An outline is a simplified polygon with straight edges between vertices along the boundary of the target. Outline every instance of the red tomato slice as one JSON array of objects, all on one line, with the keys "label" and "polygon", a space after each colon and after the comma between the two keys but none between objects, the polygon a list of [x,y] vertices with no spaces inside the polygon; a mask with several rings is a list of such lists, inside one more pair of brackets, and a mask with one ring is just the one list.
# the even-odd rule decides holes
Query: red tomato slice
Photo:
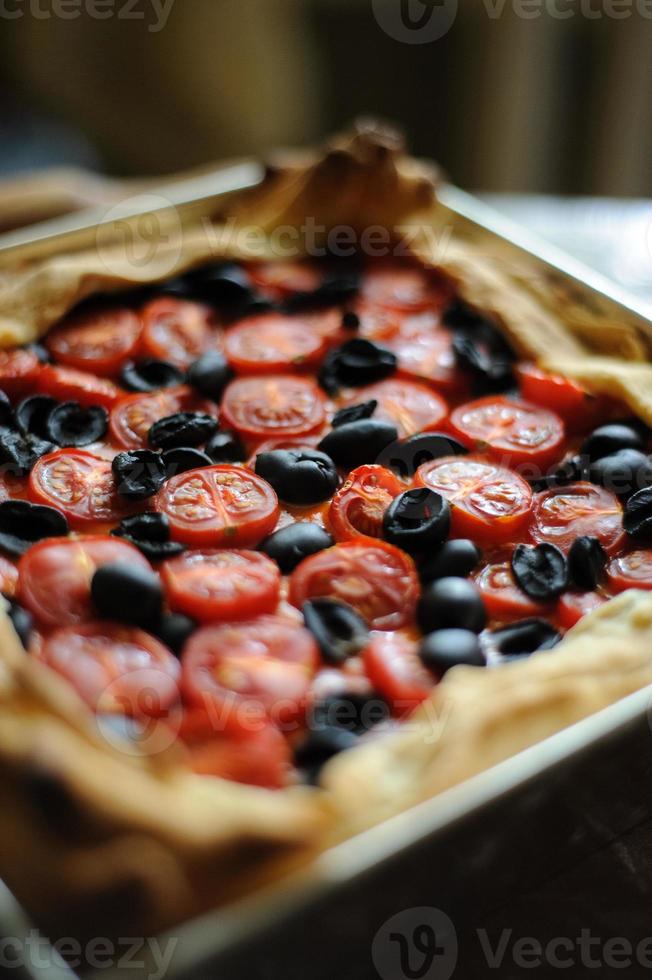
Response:
[{"label": "red tomato slice", "polygon": [[373,417],[395,423],[401,437],[408,437],[438,426],[448,414],[448,407],[445,401],[431,389],[419,383],[398,379],[390,379],[359,389],[348,401],[353,404],[375,399],[379,403]]},{"label": "red tomato slice", "polygon": [[0,350],[0,390],[4,391],[11,399],[17,399],[29,393],[32,387],[41,371],[43,366],[34,352],[28,349],[17,348],[12,350]]},{"label": "red tomato slice", "polygon": [[153,502],[157,511],[167,514],[172,537],[180,542],[196,546],[252,547],[256,545],[275,528],[280,512],[278,499],[272,487],[264,480],[243,467],[224,464],[185,472],[167,481]]},{"label": "red tomato slice", "polygon": [[18,590],[20,600],[41,624],[46,627],[75,626],[94,617],[90,593],[91,580],[96,570],[105,565],[119,562],[151,571],[150,564],[140,551],[127,542],[108,536],[84,536],[86,537],[48,539],[33,545],[20,560],[18,566],[19,579]]},{"label": "red tomato slice", "polygon": [[564,421],[571,432],[582,432],[595,427],[606,416],[607,404],[605,399],[593,395],[577,383],[560,375],[550,374],[533,364],[518,365],[517,372],[523,399],[528,402],[556,412]]},{"label": "red tomato slice", "polygon": [[103,713],[120,713],[132,716],[161,717],[179,698],[180,665],[176,658],[158,641],[143,631],[114,623],[95,621],[73,627],[66,627],[55,631],[46,639],[42,651],[42,657],[46,664],[67,679],[89,706]]},{"label": "red tomato slice", "polygon": [[4,595],[9,596],[13,596],[16,590],[18,581],[18,569],[12,562],[0,555],[0,592]]},{"label": "red tomato slice", "polygon": [[216,415],[216,407],[214,403],[200,398],[188,386],[179,386],[151,393],[131,395],[121,398],[111,413],[109,430],[111,437],[121,448],[132,449],[147,447],[149,430],[155,421],[183,411],[200,412]]},{"label": "red tomato slice", "polygon": [[520,401],[499,396],[490,396],[463,405],[453,411],[450,418],[450,430],[462,443],[475,450],[487,454],[508,465],[531,464],[536,467],[531,476],[540,475],[540,471],[553,463],[562,455],[565,433],[564,423],[555,413]]},{"label": "red tomato slice", "polygon": [[366,672],[375,690],[379,692],[390,705],[395,716],[402,718],[409,716],[419,705],[429,697],[435,685],[435,679],[423,666],[419,660],[416,643],[400,634],[388,634],[374,637],[363,653],[363,660]]},{"label": "red tomato slice", "polygon": [[82,313],[66,320],[48,335],[46,342],[49,351],[58,362],[79,369],[103,375],[115,374],[127,358],[133,355],[139,340],[142,327],[140,319],[131,309],[108,309]]},{"label": "red tomato slice", "polygon": [[255,439],[264,439],[273,436],[296,436],[314,432],[324,424],[326,416],[326,398],[314,382],[308,379],[290,375],[274,375],[261,377],[236,379],[226,389],[221,407],[223,420],[226,427],[235,429],[244,436]]},{"label": "red tomato slice", "polygon": [[474,580],[480,591],[484,603],[490,618],[500,621],[513,618],[524,618],[540,616],[547,607],[531,599],[519,587],[515,581],[509,561],[491,563],[487,565],[474,576]]},{"label": "red tomato slice", "polygon": [[394,259],[388,259],[374,263],[367,268],[362,287],[362,296],[367,301],[389,309],[407,312],[420,312],[428,309],[439,308],[444,304],[447,291],[424,269],[415,264]]},{"label": "red tomato slice", "polygon": [[341,315],[334,310],[323,314],[308,316],[288,316],[276,313],[268,313],[244,319],[227,331],[225,339],[225,352],[235,372],[249,374],[264,374],[274,371],[279,372],[316,365],[326,353],[330,343],[338,332],[341,324]]},{"label": "red tomato slice", "polygon": [[83,528],[91,524],[109,524],[118,522],[126,515],[134,512],[136,508],[117,494],[110,461],[83,450],[63,449],[39,458],[29,477],[29,497],[34,502],[54,507],[64,514],[73,528]]},{"label": "red tomato slice", "polygon": [[532,492],[530,486],[517,474],[494,463],[486,462],[473,457],[456,457],[440,458],[429,462],[418,468],[414,481],[415,486],[426,486],[443,495],[452,506],[452,537],[469,537],[481,543],[500,543],[515,540],[528,524],[532,502]]},{"label": "red tomato slice", "polygon": [[273,299],[283,299],[295,292],[311,292],[317,288],[322,280],[324,274],[317,267],[309,262],[277,261],[253,263],[247,268],[252,280],[257,287],[261,289]]},{"label": "red tomato slice", "polygon": [[[400,312],[386,309],[360,301],[355,306],[355,311],[360,321],[356,333],[357,337],[384,342],[398,333],[404,318]],[[343,334],[346,339],[347,331],[343,329]]]},{"label": "red tomato slice", "polygon": [[393,472],[381,466],[375,465],[364,465],[352,471],[346,481],[333,497],[328,514],[328,522],[333,534],[338,541],[353,540],[361,535],[376,538],[382,537],[382,525],[384,514],[394,498],[400,494],[404,488]]},{"label": "red tomato slice", "polygon": [[319,664],[319,650],[311,633],[303,627],[280,617],[263,616],[247,622],[209,626],[196,632],[188,642],[183,655],[182,686],[187,704],[201,706],[211,716],[215,731],[253,731],[260,728],[260,719],[269,720],[282,729],[294,731],[303,715],[310,684]]},{"label": "red tomato slice", "polygon": [[37,392],[49,395],[60,401],[77,401],[84,407],[101,406],[110,410],[124,393],[117,386],[107,379],[99,378],[92,374],[69,367],[56,366],[47,364],[42,366],[37,379]]},{"label": "red tomato slice", "polygon": [[451,333],[440,326],[438,318],[434,314],[426,313],[406,319],[397,335],[389,338],[383,343],[395,353],[398,359],[399,372],[432,384],[443,393],[452,397],[462,397],[469,391],[469,382],[466,376],[457,366],[453,346],[453,339]]},{"label": "red tomato slice", "polygon": [[535,542],[549,542],[555,544],[564,551],[568,551],[576,538],[582,536],[596,536],[609,554],[616,552],[623,543],[625,536],[622,523],[623,512],[618,498],[606,489],[587,482],[580,482],[569,486],[554,488],[535,495],[530,533]]},{"label": "red tomato slice", "polygon": [[608,566],[607,573],[612,588],[617,592],[621,592],[631,588],[648,590],[652,590],[652,548],[638,549],[613,559]]},{"label": "red tomato slice", "polygon": [[180,735],[185,740],[189,753],[189,764],[192,770],[201,775],[213,776],[244,784],[270,789],[282,789],[287,785],[292,766],[292,757],[288,742],[277,728],[269,724],[257,732],[233,733],[215,733],[209,715],[202,707],[185,711]]},{"label": "red tomato slice", "polygon": [[239,620],[274,611],[279,600],[280,586],[280,572],[276,563],[263,554],[244,550],[205,550],[189,552],[166,562],[161,569],[170,605],[173,609],[203,622],[215,620]]},{"label": "red tomato slice", "polygon": [[605,603],[608,599],[596,592],[580,593],[568,592],[560,598],[557,607],[558,620],[564,629],[570,629],[583,619],[587,615]]},{"label": "red tomato slice", "polygon": [[151,301],[141,312],[143,327],[141,342],[141,349],[145,355],[170,362],[182,368],[186,368],[202,354],[209,350],[221,347],[222,338],[211,309],[201,304],[169,297]]},{"label": "red tomato slice", "polygon": [[7,500],[26,499],[28,492],[28,482],[26,478],[16,476],[8,470],[0,474],[0,503]]},{"label": "red tomato slice", "polygon": [[327,597],[342,601],[356,609],[372,629],[394,630],[412,622],[419,596],[419,583],[414,564],[408,555],[388,543],[360,538],[339,544],[307,558],[295,569],[290,578],[289,598],[291,603],[300,609],[308,599]]}]

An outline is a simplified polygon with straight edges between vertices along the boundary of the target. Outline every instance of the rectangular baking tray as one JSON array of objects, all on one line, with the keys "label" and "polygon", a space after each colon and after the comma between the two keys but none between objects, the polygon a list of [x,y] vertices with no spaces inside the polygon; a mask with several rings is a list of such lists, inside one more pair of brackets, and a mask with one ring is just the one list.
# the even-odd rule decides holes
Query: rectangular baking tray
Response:
[{"label": "rectangular baking tray", "polygon": [[[602,855],[616,877],[632,835],[652,834],[652,687],[635,694],[459,786],[325,852],[304,869],[242,901],[203,916],[157,938],[158,950],[171,953],[164,975],[171,980],[351,980],[402,980],[415,973],[395,961],[396,933],[404,934],[409,948],[427,908],[449,916],[457,946],[453,973],[449,972],[450,935],[444,943],[440,971],[423,974],[426,979],[523,976],[512,963],[487,975],[486,955],[477,941],[477,928],[506,912],[508,917],[541,887],[553,893],[558,882],[563,907],[564,875]],[[652,332],[651,310],[643,301],[630,298],[614,284],[557,249],[539,241],[468,194],[446,184],[438,193],[456,225],[470,228],[476,240],[499,244],[506,256],[528,257],[534,267],[553,272],[574,299]],[[0,237],[0,269],[21,261],[82,248],[89,244],[106,215],[86,212]],[[207,214],[227,195],[258,183],[263,171],[257,163],[240,162],[205,176],[156,190],[156,194],[188,216]],[[10,974],[20,980],[70,980],[76,975],[41,944],[37,963],[27,957]],[[8,891],[0,887],[0,933],[23,944],[33,926]],[[85,976],[105,980],[159,975],[160,962],[144,948],[131,964],[121,962]],[[575,926],[566,908],[563,936],[590,926],[598,907],[584,906]],[[143,213],[135,197],[133,218]]]}]

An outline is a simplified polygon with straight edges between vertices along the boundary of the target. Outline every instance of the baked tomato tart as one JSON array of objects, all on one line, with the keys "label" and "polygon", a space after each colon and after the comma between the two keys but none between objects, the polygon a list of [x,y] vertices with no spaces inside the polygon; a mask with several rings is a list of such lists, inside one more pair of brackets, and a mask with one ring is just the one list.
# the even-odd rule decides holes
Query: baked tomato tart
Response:
[{"label": "baked tomato tart", "polygon": [[[126,261],[119,277],[95,270],[93,254],[73,255],[63,273],[53,257],[15,274],[13,307],[0,296],[4,349],[0,356],[0,573],[4,603],[0,673],[0,763],[9,798],[0,817],[0,871],[39,919],[59,927],[72,916],[83,933],[122,888],[130,895],[144,928],[157,928],[252,887],[333,840],[444,789],[652,680],[652,401],[645,335],[635,325],[576,322],[574,308],[456,233],[441,257],[419,230],[447,220],[430,182],[386,133],[363,130],[339,143],[322,158],[273,173],[261,188],[231,205],[234,221],[297,225],[304,214],[321,214],[325,227],[414,221],[410,245],[377,256],[365,252],[254,256],[234,250],[211,256],[198,232],[181,245],[178,268],[135,285]],[[432,739],[432,718],[447,705],[448,725]],[[45,313],[18,307],[31,288]],[[121,925],[119,902],[110,914]]]}]

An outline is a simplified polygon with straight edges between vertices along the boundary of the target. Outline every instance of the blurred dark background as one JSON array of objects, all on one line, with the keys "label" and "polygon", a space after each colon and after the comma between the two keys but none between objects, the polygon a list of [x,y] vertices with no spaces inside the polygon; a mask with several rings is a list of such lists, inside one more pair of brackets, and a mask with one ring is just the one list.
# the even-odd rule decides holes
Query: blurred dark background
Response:
[{"label": "blurred dark background", "polygon": [[[507,0],[457,0],[457,17],[439,40],[418,44],[398,40],[381,27],[382,6],[398,8],[400,0],[152,0],[4,0],[0,5],[0,73],[3,95],[0,111],[0,173],[4,175],[52,165],[78,165],[118,175],[162,174],[203,165],[219,158],[251,154],[279,144],[300,144],[316,140],[361,112],[378,113],[403,123],[415,152],[437,158],[459,185],[484,190],[652,196],[652,5],[643,1],[556,0],[556,7],[524,5]],[[415,16],[437,0],[405,0]]]}]

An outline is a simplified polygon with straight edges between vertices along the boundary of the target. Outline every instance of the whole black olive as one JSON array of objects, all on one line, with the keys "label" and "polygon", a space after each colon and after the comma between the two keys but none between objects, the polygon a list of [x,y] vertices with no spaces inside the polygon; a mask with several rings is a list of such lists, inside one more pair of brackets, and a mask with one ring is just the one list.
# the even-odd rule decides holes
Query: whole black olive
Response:
[{"label": "whole black olive", "polygon": [[561,636],[557,630],[546,620],[535,618],[518,622],[494,631],[489,634],[489,640],[502,655],[517,657],[526,656],[538,651],[550,650],[560,642]]},{"label": "whole black olive", "polygon": [[624,509],[623,525],[628,534],[636,540],[645,541],[652,539],[652,486],[639,491],[629,498]]},{"label": "whole black olive", "polygon": [[259,545],[259,550],[275,560],[283,574],[289,574],[304,558],[330,547],[335,543],[330,534],[316,524],[310,521],[301,521],[289,525],[275,532]]},{"label": "whole black olive", "polygon": [[226,386],[233,376],[233,372],[223,354],[218,351],[209,351],[192,363],[187,372],[187,383],[203,396],[215,401],[219,401]]},{"label": "whole black olive", "polygon": [[156,512],[148,512],[124,518],[117,529],[111,531],[112,535],[123,538],[135,546],[151,561],[159,561],[179,555],[185,551],[185,547],[181,543],[170,541],[170,534],[169,521],[166,515]]},{"label": "whole black olive", "polygon": [[346,407],[339,410],[334,416],[331,423],[333,429],[340,426],[348,423],[370,418],[374,413],[378,405],[377,400],[371,400],[366,402]]},{"label": "whole black olive", "polygon": [[112,461],[112,469],[118,494],[126,499],[138,501],[154,496],[163,485],[167,477],[166,467],[160,455],[149,450],[137,450],[119,453]]},{"label": "whole black olive", "polygon": [[405,479],[412,479],[421,465],[433,460],[454,455],[468,455],[468,449],[448,434],[432,432],[434,433],[423,433],[413,436],[408,439],[391,443],[385,447],[376,460],[378,464],[390,469]]},{"label": "whole black olive", "polygon": [[466,539],[454,539],[446,542],[431,556],[424,558],[417,567],[421,581],[425,584],[435,580],[450,577],[458,577],[465,578],[470,575],[482,558],[482,553],[473,541]]},{"label": "whole black olive", "polygon": [[514,577],[518,585],[528,596],[536,601],[546,602],[558,597],[569,587],[569,572],[567,559],[557,546],[547,543],[543,543],[535,546],[520,544],[514,549],[511,565]]},{"label": "whole black olive", "polygon": [[451,668],[461,665],[480,667],[486,666],[486,662],[477,633],[471,630],[456,628],[438,630],[426,636],[420,645],[419,656],[424,666],[435,674],[438,678],[442,678]]},{"label": "whole black olive", "polygon": [[180,412],[156,421],[151,427],[148,435],[149,443],[153,448],[166,450],[174,448],[195,447],[205,442],[216,432],[218,425],[216,419],[206,413],[192,412]]},{"label": "whole black olive", "polygon": [[356,746],[359,740],[355,733],[342,728],[333,726],[310,733],[305,740],[296,747],[294,760],[297,767],[305,772],[308,783],[316,784],[321,770],[328,761],[340,753]]},{"label": "whole black olive", "polygon": [[138,362],[129,362],[121,369],[120,380],[123,387],[129,391],[146,393],[159,389],[181,385],[184,380],[183,372],[173,364],[162,360],[148,359]]},{"label": "whole black olive", "polygon": [[599,585],[605,569],[608,557],[599,539],[591,536],[581,536],[574,541],[569,551],[568,558],[568,563],[570,578],[573,584],[579,589],[586,591],[592,591]]},{"label": "whole black olive", "polygon": [[163,591],[159,577],[153,572],[138,566],[119,562],[105,565],[97,569],[91,581],[91,594],[95,607],[101,617],[118,622],[136,626],[148,630],[153,630],[161,620],[163,605]]},{"label": "whole black olive", "polygon": [[37,505],[22,500],[11,500],[0,503],[0,549],[12,556],[17,557],[25,553],[32,544],[46,538],[66,536],[69,531],[68,522],[61,512],[52,507]]},{"label": "whole black olive", "polygon": [[28,649],[33,629],[33,619],[30,613],[16,602],[14,599],[5,597],[5,601],[8,603],[7,614],[24,649]]},{"label": "whole black olive", "polygon": [[43,439],[49,439],[47,432],[47,421],[52,410],[57,407],[58,403],[55,399],[44,395],[35,395],[23,400],[16,408],[15,416],[18,427],[23,434],[31,434]]},{"label": "whole black olive", "polygon": [[235,433],[227,430],[220,430],[209,440],[205,447],[205,451],[212,461],[217,464],[224,463],[235,463],[244,461],[246,458],[246,451],[239,438]]},{"label": "whole black olive", "polygon": [[60,446],[71,447],[81,447],[86,446],[103,438],[106,434],[108,426],[108,415],[106,409],[100,406],[95,406],[84,408],[76,402],[68,402],[57,405],[48,415],[45,427],[47,439]]},{"label": "whole black olive", "polygon": [[421,553],[443,543],[449,535],[451,523],[451,511],[449,503],[443,496],[431,489],[423,487],[406,491],[395,498],[385,513],[383,520],[383,535],[385,540],[411,554]]},{"label": "whole black olive", "polygon": [[175,655],[180,656],[188,639],[197,628],[197,624],[191,619],[181,614],[170,613],[163,616],[155,628],[155,634]]},{"label": "whole black olive", "polygon": [[329,499],[339,486],[339,477],[333,460],[323,452],[315,450],[291,449],[287,450],[274,450],[258,454],[256,458],[255,472],[269,483],[273,487],[282,502],[300,505],[309,505]]},{"label": "whole black olive", "polygon": [[357,654],[368,644],[370,635],[367,625],[357,612],[345,603],[326,598],[309,600],[303,605],[302,610],[306,627],[313,633],[326,663],[341,666],[348,658]]},{"label": "whole black olive", "polygon": [[162,453],[162,461],[167,479],[193,469],[198,469],[213,465],[213,461],[207,453],[197,449],[188,447],[175,448]]},{"label": "whole black olive", "polygon": [[350,470],[367,463],[375,463],[385,448],[398,439],[398,431],[392,423],[377,419],[366,419],[358,421],[346,423],[328,433],[320,443],[318,448],[329,456],[339,466],[346,470]]},{"label": "whole black olive", "polygon": [[623,449],[615,453],[600,458],[590,464],[589,475],[591,481],[606,488],[621,498],[625,498],[640,489],[652,485],[652,460],[639,450],[631,449]]},{"label": "whole black olive", "polygon": [[617,452],[622,449],[633,449],[641,451],[644,449],[644,442],[639,432],[634,428],[628,425],[611,423],[600,427],[593,431],[581,446],[581,453],[587,456],[592,462]]},{"label": "whole black olive", "polygon": [[447,577],[432,582],[424,589],[417,611],[418,623],[423,633],[427,634],[442,629],[465,629],[478,634],[485,628],[487,617],[485,607],[477,587],[466,579],[455,577]]},{"label": "whole black olive", "polygon": [[356,692],[343,691],[316,702],[308,713],[307,726],[309,731],[316,732],[331,728],[339,728],[361,736],[378,725],[388,721],[391,715],[389,706],[385,700],[376,693],[363,694]]}]

